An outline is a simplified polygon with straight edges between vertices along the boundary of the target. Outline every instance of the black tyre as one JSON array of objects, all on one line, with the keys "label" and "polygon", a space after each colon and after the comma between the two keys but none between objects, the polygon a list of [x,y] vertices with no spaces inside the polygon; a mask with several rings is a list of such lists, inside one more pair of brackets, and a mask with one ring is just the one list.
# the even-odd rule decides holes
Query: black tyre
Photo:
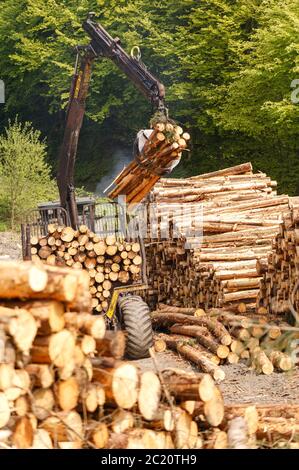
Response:
[{"label": "black tyre", "polygon": [[129,358],[134,359],[141,359],[149,356],[149,349],[153,343],[153,333],[149,307],[139,296],[128,296],[120,299],[119,302],[120,319],[127,333],[127,338],[126,353]]}]

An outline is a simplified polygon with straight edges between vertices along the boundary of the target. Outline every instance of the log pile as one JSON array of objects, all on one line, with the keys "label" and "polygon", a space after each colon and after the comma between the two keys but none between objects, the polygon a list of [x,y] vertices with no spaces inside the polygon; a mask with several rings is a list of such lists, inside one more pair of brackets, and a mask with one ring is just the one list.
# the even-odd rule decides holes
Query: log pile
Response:
[{"label": "log pile", "polygon": [[[288,446],[295,445],[298,432],[298,410],[284,406],[278,422],[270,407],[257,410],[257,426],[253,427],[253,411],[231,405],[225,409],[221,393],[209,374],[189,373],[174,369],[141,372],[135,364],[123,361],[125,338],[121,331],[107,331],[103,316],[91,315],[88,275],[83,271],[26,262],[7,262],[0,265],[0,449],[48,449],[115,448],[130,449],[215,448],[235,446],[236,439],[232,437],[232,420],[244,417],[250,438],[244,443],[252,447],[257,446],[257,438],[264,435],[267,447],[269,439],[280,439]],[[153,364],[157,363],[156,354],[152,351]]]},{"label": "log pile", "polygon": [[274,448],[272,447],[295,449],[299,449],[299,429],[298,425],[299,421],[299,406],[287,404],[269,405],[258,405],[252,406],[240,404],[225,405],[225,418],[220,428],[227,430],[227,443],[229,448]]},{"label": "log pile", "polygon": [[[87,311],[73,312],[72,306],[82,306],[82,293],[88,298],[88,277],[86,272],[26,262],[0,263],[0,332],[1,336],[0,365],[0,448],[60,448],[64,449],[93,448],[181,448],[186,447],[197,448],[203,445],[197,424],[192,418],[186,400],[192,400],[202,407],[201,420],[207,428],[219,425],[223,419],[224,407],[222,396],[209,375],[188,373],[171,371],[156,374],[150,371],[141,373],[136,365],[122,361],[125,349],[125,337],[123,332],[107,331],[103,316],[92,316],[85,303]],[[63,289],[67,284],[71,291]],[[84,279],[84,283],[79,283],[80,278]]]},{"label": "log pile", "polygon": [[114,199],[121,195],[125,195],[128,207],[140,202],[146,197],[152,188],[171,165],[175,161],[181,158],[182,153],[187,147],[190,135],[180,127],[171,122],[157,122],[153,127],[152,131],[142,150],[141,155],[134,160],[126,167],[122,171],[113,182],[115,188],[107,195],[111,198]]},{"label": "log pile", "polygon": [[292,206],[291,213],[285,217],[282,225],[273,243],[273,251],[269,254],[267,262],[263,264],[257,261],[257,269],[262,277],[261,289],[258,298],[258,307],[264,309],[271,314],[282,314],[290,312],[293,316],[293,321],[299,321],[299,285],[298,281],[299,271],[299,203]]},{"label": "log pile", "polygon": [[[290,197],[276,194],[276,183],[262,173],[253,174],[251,163],[247,163],[215,172],[184,179],[162,179],[157,183],[150,196],[151,203],[154,210],[155,216],[151,233],[156,233],[158,243],[153,235],[148,245],[148,259],[157,260],[159,242],[164,243],[163,260],[151,266],[149,276],[160,286],[157,293],[158,301],[168,302],[184,306],[223,307],[243,312],[255,310],[261,274],[256,267],[257,260],[264,265],[271,250],[273,238],[279,231],[284,216],[290,213]],[[174,237],[186,239],[185,259],[186,263],[185,276],[183,283],[185,294],[179,298],[175,291],[180,288],[177,284],[177,265],[172,266],[167,254],[169,244],[173,249]],[[163,287],[163,280],[158,267],[160,263],[170,270]],[[174,279],[173,291],[169,283]]]},{"label": "log pile", "polygon": [[138,283],[141,278],[141,268],[142,260],[140,252],[140,245],[137,241],[130,242],[120,239],[116,239],[115,235],[109,235],[102,239],[88,229],[86,225],[81,225],[77,231],[69,227],[60,226],[48,224],[48,235],[40,238],[35,236],[31,237],[31,254],[33,260],[41,260],[50,265],[55,266],[66,266],[87,271],[89,278],[89,289],[92,296],[92,307],[98,312],[105,313],[108,308],[114,288],[116,287]]},{"label": "log pile", "polygon": [[246,359],[248,365],[258,373],[262,373],[268,375],[274,371],[281,372],[289,371],[294,368],[297,362],[296,351],[299,333],[297,328],[292,328],[290,325],[279,320],[274,316],[272,321],[267,321],[264,317],[257,315],[250,317],[238,315],[218,309],[213,309],[208,313],[212,315],[216,314],[218,319],[229,331],[233,337],[231,347],[239,358]]},{"label": "log pile", "polygon": [[299,338],[299,332],[288,325],[267,322],[267,320],[257,315],[255,319],[247,316],[236,315],[223,309],[213,309],[205,313],[203,309],[177,307],[161,304],[158,310],[152,313],[153,326],[162,331],[156,336],[155,347],[157,351],[162,351],[168,348],[176,352],[183,357],[197,365],[200,370],[211,374],[214,379],[219,381],[224,380],[225,376],[224,370],[218,367],[222,364],[236,364],[241,360],[245,360],[247,365],[259,373],[270,375],[274,370],[284,372],[294,368],[295,357],[294,353],[296,345],[294,339]]},{"label": "log pile", "polygon": [[[185,241],[183,238],[174,240],[157,240],[149,239],[146,245],[147,272],[149,288],[143,295],[148,304],[154,309],[158,302],[164,302],[167,298],[174,305],[184,305],[190,301],[191,288],[196,291],[196,295],[200,296],[200,292],[197,287],[200,281],[200,277],[196,272],[191,270],[192,260],[192,253],[185,246]],[[191,285],[191,277],[193,285]]]}]

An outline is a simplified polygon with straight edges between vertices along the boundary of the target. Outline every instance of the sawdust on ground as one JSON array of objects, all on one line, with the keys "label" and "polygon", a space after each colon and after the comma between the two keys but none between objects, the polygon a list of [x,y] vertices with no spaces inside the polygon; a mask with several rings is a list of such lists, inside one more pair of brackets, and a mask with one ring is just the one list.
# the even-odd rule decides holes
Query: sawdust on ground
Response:
[{"label": "sawdust on ground", "polygon": [[0,232],[0,260],[21,259],[22,255],[22,250],[21,239],[20,234],[13,232]]}]

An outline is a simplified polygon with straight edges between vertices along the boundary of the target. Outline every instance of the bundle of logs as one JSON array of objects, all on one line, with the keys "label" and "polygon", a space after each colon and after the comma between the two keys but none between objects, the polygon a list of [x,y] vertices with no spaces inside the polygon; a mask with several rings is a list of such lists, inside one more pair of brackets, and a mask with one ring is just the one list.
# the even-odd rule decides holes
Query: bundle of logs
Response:
[{"label": "bundle of logs", "polygon": [[268,375],[275,371],[280,372],[289,371],[295,367],[297,359],[296,354],[297,341],[299,338],[299,333],[297,328],[293,328],[287,323],[279,321],[275,317],[272,321],[268,321],[260,315],[252,315],[250,319],[248,316],[236,315],[223,309],[212,309],[208,312],[210,316],[216,316],[217,320],[225,326],[233,338],[230,348],[235,355],[236,363],[241,359],[245,359],[248,366],[255,370],[258,373]]},{"label": "bundle of logs", "polygon": [[257,261],[257,269],[262,278],[261,289],[258,298],[258,303],[259,307],[265,309],[268,313],[279,314],[290,312],[298,324],[299,318],[299,241],[299,203],[292,207],[291,213],[285,218],[273,243],[273,250],[270,254],[266,262]]},{"label": "bundle of logs", "polygon": [[48,235],[43,237],[31,236],[31,254],[33,260],[40,259],[49,265],[58,266],[68,266],[77,269],[83,269],[87,271],[89,275],[89,289],[92,296],[92,307],[98,312],[106,312],[110,302],[112,293],[114,288],[120,286],[135,284],[141,279],[141,270],[142,258],[140,255],[140,244],[137,242],[128,242],[124,240],[118,239],[112,234],[103,239],[101,239],[95,234],[89,230],[87,226],[81,225],[77,231],[69,227],[60,226],[48,224]]},{"label": "bundle of logs", "polygon": [[223,309],[213,309],[205,313],[203,309],[175,307],[159,303],[159,309],[152,314],[153,325],[162,332],[157,334],[155,342],[155,348],[158,353],[168,348],[195,364],[203,371],[211,374],[214,379],[220,381],[225,378],[225,371],[218,366],[225,363],[235,364],[244,359],[248,365],[258,373],[269,375],[275,370],[280,371],[290,371],[294,366],[294,349],[296,345],[294,339],[299,338],[299,332],[288,325],[269,323],[263,318],[257,316],[251,319],[245,316],[235,315]]},{"label": "bundle of logs", "polygon": [[[250,162],[234,167],[185,179],[162,179],[157,183],[150,196],[151,206],[154,210],[155,216],[151,233],[157,236],[151,236],[148,245],[148,258],[155,261],[149,268],[149,277],[158,288],[157,301],[168,301],[177,305],[185,306],[224,307],[244,313],[255,309],[261,275],[256,266],[257,259],[263,265],[272,249],[272,240],[279,231],[283,216],[290,213],[290,197],[282,195],[278,196],[275,190],[276,183],[262,173],[253,174]],[[179,266],[182,255],[177,257],[173,255],[175,237],[178,243],[178,252],[182,253],[181,242],[185,238],[185,279],[181,288],[177,285]],[[176,294],[178,289],[184,289],[184,296]],[[168,270],[167,281],[162,280]],[[161,264],[163,264],[163,276],[161,272]],[[171,251],[170,259],[167,255]],[[162,256],[162,261],[157,259]]]},{"label": "bundle of logs", "polygon": [[170,122],[157,122],[149,136],[139,156],[126,167],[122,171],[113,182],[115,188],[107,195],[113,199],[125,194],[128,207],[142,201],[148,194],[152,188],[174,162],[181,158],[182,151],[186,150],[190,135],[180,127]]},{"label": "bundle of logs", "polygon": [[[140,372],[136,365],[122,360],[125,348],[125,335],[120,331],[107,331],[103,317],[90,314],[89,280],[86,271],[26,262],[2,262],[0,266],[0,334],[1,338],[0,359],[0,448],[34,449],[127,448],[229,448],[267,447],[274,441],[284,447],[296,447],[298,439],[298,408],[285,405],[281,408],[270,407],[224,406],[221,392],[209,374],[189,373],[175,369]],[[153,364],[157,363],[156,354],[152,351]]]}]

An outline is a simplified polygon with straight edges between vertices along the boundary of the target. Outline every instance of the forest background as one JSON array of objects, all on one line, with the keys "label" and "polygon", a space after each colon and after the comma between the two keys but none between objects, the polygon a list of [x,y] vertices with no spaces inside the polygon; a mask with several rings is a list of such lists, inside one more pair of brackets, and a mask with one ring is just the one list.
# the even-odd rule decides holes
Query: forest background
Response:
[{"label": "forest background", "polygon": [[[133,46],[138,45],[142,52],[142,59],[147,66],[165,85],[170,116],[191,132],[192,138],[192,151],[184,157],[175,172],[175,176],[187,176],[249,161],[253,163],[255,170],[265,171],[273,178],[278,180],[280,193],[299,195],[299,0],[182,0],[176,1],[130,0],[0,0],[0,78],[5,84],[6,104],[0,104],[0,134],[5,135],[5,128],[17,118],[18,123],[31,122],[33,129],[26,127],[42,144],[42,150],[53,178],[56,172],[58,150],[62,140],[67,100],[75,61],[74,46],[88,43],[88,38],[80,25],[90,10],[96,12],[97,18],[112,36],[120,37],[124,48],[129,52]],[[76,169],[76,186],[92,191],[101,188],[98,183],[111,177],[111,170],[131,160],[134,137],[138,130],[147,127],[152,113],[151,106],[112,62],[105,59],[95,62],[84,124],[81,134]],[[0,141],[0,171],[3,159]],[[20,125],[20,133],[25,129]]]}]

